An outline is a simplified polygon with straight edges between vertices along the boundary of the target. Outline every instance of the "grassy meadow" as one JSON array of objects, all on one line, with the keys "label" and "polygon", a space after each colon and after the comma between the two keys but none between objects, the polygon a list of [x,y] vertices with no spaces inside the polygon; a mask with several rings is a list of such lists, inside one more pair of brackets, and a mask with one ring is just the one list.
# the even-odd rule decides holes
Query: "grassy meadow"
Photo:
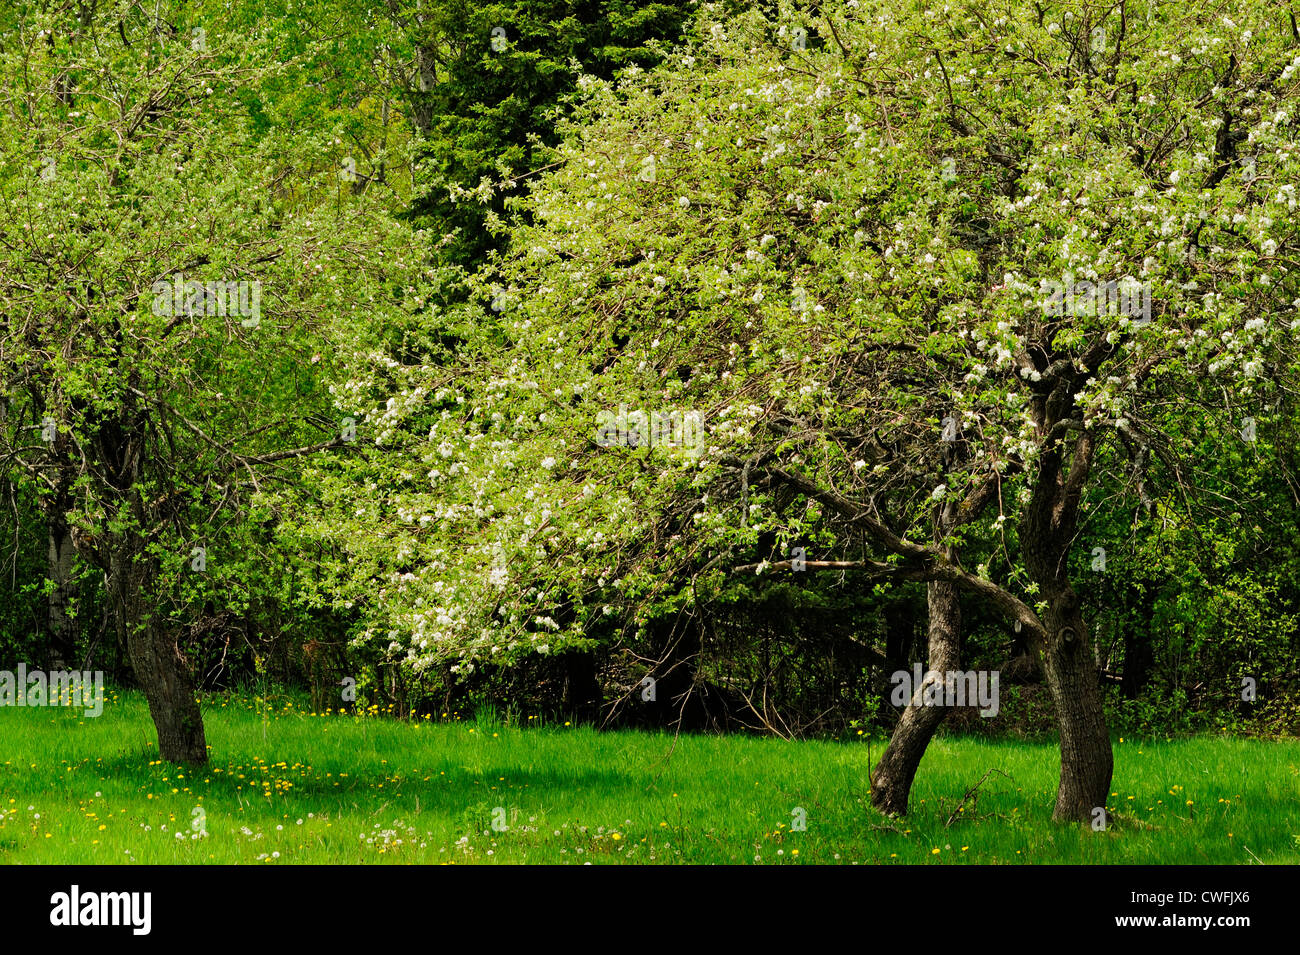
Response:
[{"label": "grassy meadow", "polygon": [[525,720],[523,728],[487,719],[410,722],[370,715],[314,714],[287,698],[270,704],[245,695],[204,698],[211,764],[199,773],[155,760],[154,730],[141,696],[111,695],[99,719],[64,709],[2,708],[0,718],[0,864],[150,864],[565,863],[958,864],[966,863],[1219,864],[1300,864],[1300,742],[1203,737],[1175,740],[1115,739],[1116,767],[1109,806],[1118,816],[1103,834],[1050,822],[1058,765],[1054,744],[944,737],[933,742],[917,776],[909,818],[889,821],[870,808],[867,772],[885,740],[808,741],[614,732]]}]

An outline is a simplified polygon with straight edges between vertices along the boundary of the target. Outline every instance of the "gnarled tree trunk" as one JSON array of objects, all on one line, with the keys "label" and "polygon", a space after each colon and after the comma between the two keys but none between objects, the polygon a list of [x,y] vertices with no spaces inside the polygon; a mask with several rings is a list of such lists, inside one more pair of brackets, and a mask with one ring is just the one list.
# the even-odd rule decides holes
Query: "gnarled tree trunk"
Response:
[{"label": "gnarled tree trunk", "polygon": [[[1098,808],[1104,811],[1113,774],[1113,755],[1103,709],[1090,628],[1082,618],[1079,599],[1070,582],[1067,561],[1076,531],[1080,494],[1086,482],[1095,448],[1093,435],[1085,430],[1075,441],[1066,470],[1062,442],[1054,443],[1041,456],[1032,496],[1021,531],[1027,568],[1047,606],[1040,616],[1046,637],[1035,641],[1058,720],[1061,761],[1059,785],[1053,818],[1059,821],[1089,822]],[[1045,410],[1051,412],[1054,402],[1047,401]]]},{"label": "gnarled tree trunk", "polygon": [[1053,818],[1059,821],[1092,821],[1095,810],[1106,806],[1113,774],[1113,755],[1102,702],[1090,631],[1079,611],[1079,600],[1071,589],[1051,599],[1044,620],[1050,635],[1042,654],[1043,671],[1056,711],[1060,735],[1061,770]]},{"label": "gnarled tree trunk", "polygon": [[175,633],[169,630],[158,617],[150,591],[155,575],[151,560],[143,552],[143,546],[128,541],[117,546],[112,553],[108,572],[109,596],[119,634],[124,636],[135,675],[146,697],[157,731],[160,758],[174,762],[205,765],[208,759],[204,726],[191,670],[178,645]]},{"label": "gnarled tree trunk", "polygon": [[884,754],[872,773],[871,801],[876,808],[888,814],[903,815],[907,812],[911,785],[920,762],[933,735],[950,711],[946,706],[923,706],[922,702],[930,671],[935,671],[941,680],[947,672],[959,669],[961,616],[956,585],[947,581],[930,581],[926,587],[929,614],[928,678],[913,689],[913,695],[895,728]]}]

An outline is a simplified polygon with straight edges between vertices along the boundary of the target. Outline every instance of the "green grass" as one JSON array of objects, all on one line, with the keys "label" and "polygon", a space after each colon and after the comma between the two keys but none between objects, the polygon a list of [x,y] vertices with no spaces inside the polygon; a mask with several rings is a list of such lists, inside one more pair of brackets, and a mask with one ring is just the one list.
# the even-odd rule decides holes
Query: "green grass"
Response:
[{"label": "green grass", "polygon": [[[868,753],[878,759],[883,741],[791,742],[769,739],[664,735],[555,726],[522,729],[483,722],[412,723],[371,717],[313,715],[283,702],[272,712],[251,697],[214,697],[204,701],[212,764],[197,774],[153,759],[154,731],[141,698],[129,694],[112,697],[97,720],[59,709],[0,708],[0,863],[325,863],[535,862],[940,864],[951,863],[1243,864],[1300,862],[1300,743],[1205,737],[1172,741],[1115,740],[1116,768],[1110,805],[1118,819],[1107,833],[1050,822],[1059,757],[1051,744],[936,739],[920,768],[907,820],[887,821],[868,806]],[[993,768],[1012,778],[992,774],[949,825],[964,793]],[[807,831],[791,832],[794,807],[806,809]],[[206,815],[206,837],[192,838],[199,807]],[[503,808],[508,831],[492,830],[493,809]]]}]

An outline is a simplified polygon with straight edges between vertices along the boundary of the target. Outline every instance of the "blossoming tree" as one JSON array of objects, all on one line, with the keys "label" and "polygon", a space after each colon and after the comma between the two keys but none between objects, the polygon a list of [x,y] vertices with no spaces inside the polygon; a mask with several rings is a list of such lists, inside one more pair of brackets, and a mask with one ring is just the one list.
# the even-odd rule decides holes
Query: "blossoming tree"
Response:
[{"label": "blossoming tree", "polygon": [[250,529],[275,520],[265,496],[298,458],[348,445],[348,432],[329,404],[324,382],[333,367],[346,365],[359,328],[404,308],[394,291],[417,283],[428,248],[395,221],[376,193],[355,197],[334,138],[268,129],[301,107],[301,66],[320,49],[259,30],[246,31],[217,6],[146,10],[130,3],[75,8],[32,4],[5,13],[0,55],[5,76],[22,78],[0,95],[0,468],[38,489],[41,512],[52,528],[65,528],[79,557],[103,573],[106,598],[158,730],[159,755],[167,759],[202,764],[208,757],[195,680],[178,639],[207,600],[233,609],[278,586],[276,569]]},{"label": "blossoming tree", "polygon": [[[1286,17],[1260,2],[1231,15],[1133,3],[989,10],[982,4],[858,3],[811,18],[790,10],[779,23],[705,7],[701,42],[650,73],[585,83],[588,97],[558,150],[557,168],[534,188],[511,254],[480,280],[483,313],[463,375],[413,374],[410,388],[375,413],[390,435],[406,433],[412,462],[390,533],[407,566],[391,568],[381,634],[418,666],[453,656],[463,666],[597,640],[606,617],[639,624],[726,586],[735,573],[855,570],[871,577],[928,582],[940,629],[955,640],[957,595],[982,602],[1020,629],[1041,661],[1060,727],[1061,773],[1054,811],[1058,820],[1096,820],[1110,793],[1112,758],[1089,625],[1080,611],[1079,574],[1099,559],[1081,532],[1081,501],[1101,477],[1139,474],[1142,489],[1169,480],[1188,441],[1170,404],[1192,389],[1224,406],[1267,409],[1288,373],[1297,293],[1289,255],[1296,219],[1295,38]],[[620,408],[700,413],[703,445],[601,440],[601,424]],[[900,812],[930,727],[876,770],[873,800]]]}]

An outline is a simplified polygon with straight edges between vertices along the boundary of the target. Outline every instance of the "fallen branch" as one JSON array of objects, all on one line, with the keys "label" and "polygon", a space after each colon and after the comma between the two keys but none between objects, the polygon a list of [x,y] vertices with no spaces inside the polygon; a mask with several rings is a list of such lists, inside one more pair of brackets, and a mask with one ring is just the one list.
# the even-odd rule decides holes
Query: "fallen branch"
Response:
[{"label": "fallen branch", "polygon": [[1014,782],[1013,778],[997,769],[989,769],[981,779],[964,794],[958,806],[949,817],[945,824],[945,829],[949,827],[963,811],[967,800],[972,800],[972,807],[977,805],[979,788],[992,774],[996,773]]}]

